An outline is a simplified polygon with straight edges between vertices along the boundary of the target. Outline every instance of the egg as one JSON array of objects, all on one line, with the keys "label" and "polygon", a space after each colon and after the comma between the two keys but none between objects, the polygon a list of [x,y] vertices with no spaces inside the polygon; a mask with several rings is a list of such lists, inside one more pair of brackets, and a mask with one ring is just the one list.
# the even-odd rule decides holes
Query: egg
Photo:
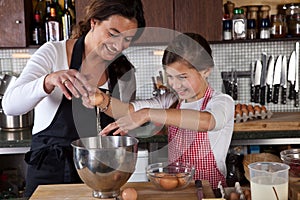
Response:
[{"label": "egg", "polygon": [[249,189],[245,189],[244,191],[244,195],[246,200],[251,200],[251,191]]},{"label": "egg", "polygon": [[176,175],[176,176],[178,180],[178,185],[181,186],[186,185],[187,182],[185,178],[186,174],[184,173],[179,173],[177,174]]},{"label": "egg", "polygon": [[159,173],[155,173],[155,178],[156,176],[155,181],[159,184],[160,183],[160,179],[166,175],[166,173],[162,172],[157,172]]},{"label": "egg", "polygon": [[127,188],[123,190],[121,195],[123,200],[137,200],[137,195],[138,197],[137,191],[133,188]]},{"label": "egg", "polygon": [[240,200],[240,195],[236,192],[230,192],[228,200]]},{"label": "egg", "polygon": [[178,183],[178,181],[177,177],[173,176],[165,176],[161,178],[160,179],[160,183],[161,187],[165,189],[166,190],[171,190],[177,187]]}]

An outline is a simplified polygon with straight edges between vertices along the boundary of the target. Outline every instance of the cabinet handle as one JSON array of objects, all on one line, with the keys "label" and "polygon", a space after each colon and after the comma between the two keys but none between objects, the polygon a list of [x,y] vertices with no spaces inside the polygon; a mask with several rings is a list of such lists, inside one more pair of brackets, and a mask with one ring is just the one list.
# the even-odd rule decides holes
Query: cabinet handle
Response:
[{"label": "cabinet handle", "polygon": [[17,24],[21,24],[23,22],[19,20],[16,20],[15,23]]}]

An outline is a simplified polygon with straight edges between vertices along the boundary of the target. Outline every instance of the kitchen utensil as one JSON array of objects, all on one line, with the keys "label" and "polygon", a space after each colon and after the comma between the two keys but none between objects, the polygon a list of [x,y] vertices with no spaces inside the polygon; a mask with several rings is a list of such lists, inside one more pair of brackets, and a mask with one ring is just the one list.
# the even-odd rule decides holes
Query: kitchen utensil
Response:
[{"label": "kitchen utensil", "polygon": [[268,199],[269,200],[288,199],[288,178],[289,166],[283,163],[271,162],[257,162],[248,165],[250,172],[250,181],[251,195],[252,199],[259,200],[264,200]]},{"label": "kitchen utensil", "polygon": [[284,163],[289,165],[290,167],[289,175],[293,177],[297,177],[300,178],[300,149],[288,149],[280,152],[280,155],[281,159]]},{"label": "kitchen utensil", "polygon": [[296,51],[295,66],[295,86],[294,91],[295,89],[294,105],[295,107],[299,107],[299,42],[296,42],[296,48],[295,53]]},{"label": "kitchen utensil", "polygon": [[3,129],[12,131],[21,129],[25,129],[32,128],[33,124],[34,113],[33,110],[32,110],[25,114],[21,115],[12,116],[8,115],[5,114],[3,109],[2,108],[2,99],[4,94],[8,87],[9,87],[14,83],[17,78],[15,75],[6,73],[1,76],[0,81],[0,127]]},{"label": "kitchen utensil", "polygon": [[255,89],[254,96],[254,101],[255,103],[259,103],[260,89],[261,74],[262,70],[262,62],[259,60],[256,61],[255,72],[255,76],[254,85]]},{"label": "kitchen utensil", "polygon": [[3,110],[4,109],[0,108],[0,119],[1,129],[9,131],[13,131],[17,130],[26,129],[32,128],[34,115],[33,110],[27,113],[22,115],[14,116],[6,115]]},{"label": "kitchen utensil", "polygon": [[202,200],[203,198],[202,182],[201,180],[196,180],[195,183],[195,185],[197,189],[197,196],[198,200]]},{"label": "kitchen utensil", "polygon": [[294,92],[295,76],[296,78],[295,71],[296,71],[295,66],[296,52],[295,50],[293,51],[292,52],[290,56],[288,68],[288,80],[290,83],[289,94],[288,98],[291,100],[294,99]]},{"label": "kitchen utensil", "polygon": [[167,191],[173,190],[182,189],[188,186],[193,179],[193,176],[195,172],[195,169],[191,164],[173,163],[172,164],[165,162],[161,163],[157,163],[151,164],[146,168],[146,172],[147,176],[151,183],[153,183],[158,189],[165,190],[169,190]]},{"label": "kitchen utensil", "polygon": [[281,102],[282,104],[286,104],[287,100],[287,59],[285,55],[283,55],[282,60],[281,78],[281,86],[282,90],[281,97]]},{"label": "kitchen utensil", "polygon": [[73,157],[75,166],[80,177],[86,185],[93,189],[93,197],[98,198],[114,198],[119,196],[121,186],[123,186],[134,172],[137,158],[138,142],[137,138],[126,136],[99,136],[95,137],[81,138],[71,143],[74,155]]},{"label": "kitchen utensil", "polygon": [[254,76],[255,62],[252,62],[250,65],[250,101],[253,102],[254,102],[254,95],[255,91],[254,82]]},{"label": "kitchen utensil", "polygon": [[235,70],[233,71],[232,80],[232,96],[233,100],[237,100],[238,98],[238,88],[237,75],[237,71]]},{"label": "kitchen utensil", "polygon": [[275,65],[274,73],[274,77],[273,82],[274,90],[273,103],[276,104],[278,103],[279,95],[280,83],[281,77],[282,61],[282,55],[279,55],[277,58]]},{"label": "kitchen utensil", "polygon": [[268,67],[266,80],[267,88],[267,103],[273,102],[272,101],[272,94],[273,96],[272,91],[274,70],[275,65],[274,67],[275,62],[274,60],[274,56],[271,55],[268,61]]},{"label": "kitchen utensil", "polygon": [[10,85],[14,83],[17,78],[16,76],[7,74],[3,74],[3,75],[0,79],[0,95],[3,96],[6,90],[9,86]]},{"label": "kitchen utensil", "polygon": [[262,53],[262,68],[260,84],[260,103],[261,105],[265,105],[265,101],[266,87],[266,83],[267,67],[267,55],[266,53]]}]

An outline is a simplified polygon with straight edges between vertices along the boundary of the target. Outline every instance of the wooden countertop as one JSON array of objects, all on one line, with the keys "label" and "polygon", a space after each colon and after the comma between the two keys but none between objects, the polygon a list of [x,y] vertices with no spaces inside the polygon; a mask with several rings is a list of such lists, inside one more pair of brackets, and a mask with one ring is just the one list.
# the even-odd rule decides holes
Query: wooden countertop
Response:
[{"label": "wooden countertop", "polygon": [[[96,200],[92,195],[92,189],[84,184],[58,184],[56,185],[40,185],[33,194],[30,200],[55,200],[69,199],[76,200]],[[122,190],[126,188],[131,187],[135,188],[138,193],[138,200],[156,200],[160,199],[169,200],[183,200],[181,199],[197,200],[196,188],[193,181],[187,188],[181,190],[173,191],[164,191],[157,189],[149,182],[129,182],[124,185],[121,189]],[[207,180],[203,180],[203,192],[205,198],[214,198],[214,194]]]},{"label": "wooden countertop", "polygon": [[300,112],[275,112],[270,119],[261,119],[249,120],[245,122],[235,123],[234,127],[234,131],[236,132],[249,131],[276,131],[283,130],[287,131],[292,130],[300,130]]}]

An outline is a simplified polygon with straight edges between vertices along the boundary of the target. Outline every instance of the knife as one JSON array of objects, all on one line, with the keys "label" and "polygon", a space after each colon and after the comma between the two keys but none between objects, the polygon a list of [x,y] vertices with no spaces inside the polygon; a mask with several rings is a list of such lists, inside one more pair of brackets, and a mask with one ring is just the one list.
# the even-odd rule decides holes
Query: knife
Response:
[{"label": "knife", "polygon": [[289,94],[288,98],[292,100],[293,98],[294,100],[294,87],[296,74],[295,73],[295,65],[296,55],[296,51],[293,51],[291,55],[289,60],[288,71],[288,80],[290,83]]},{"label": "knife", "polygon": [[258,60],[256,61],[255,70],[255,76],[254,85],[255,89],[254,96],[254,101],[255,103],[259,103],[260,86],[261,74],[262,68],[262,64],[260,60]]},{"label": "knife", "polygon": [[285,55],[283,55],[282,60],[281,78],[281,85],[282,89],[281,98],[281,102],[282,104],[286,104],[287,102],[287,59]]},{"label": "knife", "polygon": [[299,42],[296,42],[296,55],[295,64],[296,62],[295,67],[295,87],[294,91],[295,89],[294,105],[295,107],[299,107],[299,73],[298,75],[299,71]]},{"label": "knife", "polygon": [[272,94],[273,96],[272,91],[273,82],[274,68],[274,63],[275,65],[274,57],[271,55],[268,61],[268,67],[266,80],[267,88],[267,103],[273,102],[272,101]]},{"label": "knife", "polygon": [[254,95],[255,91],[254,82],[254,74],[255,62],[252,62],[250,65],[250,89],[251,87],[250,96],[250,101],[253,102],[254,102]]},{"label": "knife", "polygon": [[279,55],[277,59],[275,64],[274,75],[273,82],[274,90],[273,103],[276,104],[278,103],[279,95],[280,84],[281,76],[282,60],[282,55]]},{"label": "knife", "polygon": [[197,194],[198,200],[202,200],[203,198],[202,182],[201,180],[196,180],[195,183],[195,185],[197,189]]},{"label": "knife", "polygon": [[233,100],[237,100],[238,98],[238,91],[237,87],[238,88],[237,76],[237,72],[235,69],[232,76],[233,76],[232,94],[232,96]]},{"label": "knife", "polygon": [[262,53],[262,68],[260,84],[260,103],[261,105],[265,105],[265,101],[266,87],[266,82],[267,66],[267,55],[266,53]]}]

